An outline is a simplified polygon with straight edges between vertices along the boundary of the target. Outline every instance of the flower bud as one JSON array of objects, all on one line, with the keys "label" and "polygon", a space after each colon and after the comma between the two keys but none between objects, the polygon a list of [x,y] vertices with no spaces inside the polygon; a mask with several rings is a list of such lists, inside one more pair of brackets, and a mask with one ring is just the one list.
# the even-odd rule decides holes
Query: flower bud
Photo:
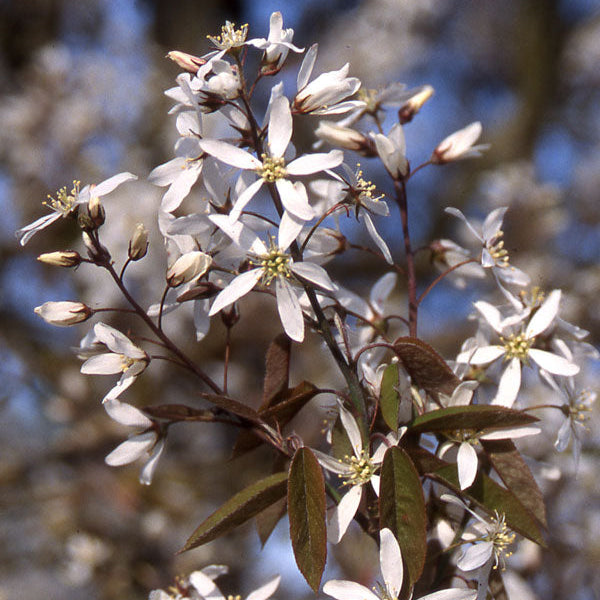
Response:
[{"label": "flower bud", "polygon": [[181,303],[193,300],[199,300],[211,298],[217,295],[222,290],[213,283],[208,281],[202,281],[179,295],[176,299],[177,303]]},{"label": "flower bud", "polygon": [[194,279],[203,275],[208,269],[212,262],[212,258],[208,255],[200,251],[194,251],[184,254],[178,258],[168,270],[166,275],[167,283],[170,287],[177,287]]},{"label": "flower bud", "polygon": [[176,63],[181,68],[193,74],[196,74],[200,66],[206,64],[207,60],[184,52],[178,51],[170,51],[167,55],[167,57]]},{"label": "flower bud", "polygon": [[321,121],[315,132],[316,136],[322,140],[334,146],[358,152],[365,156],[377,156],[374,147],[373,142],[361,133],[351,128],[338,125],[337,123],[328,121]]},{"label": "flower bud", "polygon": [[79,265],[83,260],[79,253],[75,251],[58,251],[54,252],[41,254],[37,258],[37,260],[45,264],[62,267],[74,267]]},{"label": "flower bud", "polygon": [[33,310],[48,323],[57,326],[68,326],[85,321],[91,317],[94,313],[93,309],[80,302],[64,301],[56,301],[58,302],[49,301],[37,307]]},{"label": "flower bud", "polygon": [[403,124],[410,122],[419,111],[427,100],[433,96],[434,88],[429,85],[421,86],[418,91],[401,106],[398,112],[399,122]]},{"label": "flower bud", "polygon": [[438,144],[429,160],[434,164],[444,164],[452,161],[461,160],[466,158],[482,156],[480,152],[489,148],[489,144],[473,145],[480,136],[482,131],[482,127],[480,122],[474,122],[462,129],[453,133]]},{"label": "flower bud", "polygon": [[89,215],[91,219],[94,224],[94,228],[96,229],[103,225],[105,221],[105,211],[103,206],[98,196],[91,196],[88,205],[88,209]]},{"label": "flower bud", "polygon": [[134,233],[129,243],[128,252],[128,256],[130,260],[135,261],[142,259],[146,255],[148,246],[148,231],[141,222],[136,225]]}]

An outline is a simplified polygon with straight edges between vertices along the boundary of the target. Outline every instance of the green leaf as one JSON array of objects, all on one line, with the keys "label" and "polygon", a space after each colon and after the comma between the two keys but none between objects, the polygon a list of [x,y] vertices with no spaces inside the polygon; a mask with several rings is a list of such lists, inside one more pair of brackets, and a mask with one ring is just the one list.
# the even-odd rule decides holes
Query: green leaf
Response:
[{"label": "green leaf", "polygon": [[404,367],[409,374],[413,383],[435,397],[440,393],[450,396],[460,381],[444,360],[431,346],[416,338],[410,337],[401,337],[395,341],[394,348]]},{"label": "green leaf", "polygon": [[325,513],[326,509],[324,480],[321,468],[313,453],[308,448],[302,447],[296,452],[291,464],[288,483],[288,508],[290,527],[290,535],[293,549],[297,564],[310,587],[317,593],[325,566],[327,553],[326,522]]},{"label": "green leaf", "polygon": [[419,475],[408,454],[398,447],[391,447],[386,451],[381,470],[379,502],[380,508],[380,528],[389,528],[397,538],[407,567],[411,586],[419,579],[424,567],[427,547],[426,536],[427,519],[423,492]]},{"label": "green leaf", "polygon": [[482,446],[496,471],[506,486],[532,514],[544,528],[547,528],[545,506],[542,493],[537,484],[530,470],[512,440],[481,440]]},{"label": "green leaf", "polygon": [[541,530],[529,511],[514,494],[497,483],[484,473],[479,472],[473,484],[466,490],[461,491],[458,479],[457,465],[447,463],[423,448],[416,446],[406,448],[416,467],[421,474],[441,483],[461,497],[469,498],[487,513],[494,517],[494,511],[504,515],[508,526],[525,537],[545,547],[545,544]]},{"label": "green leaf", "polygon": [[502,428],[526,425],[538,421],[533,415],[505,407],[486,405],[469,405],[467,406],[457,406],[438,409],[428,412],[415,418],[409,428],[411,432],[416,433],[446,431],[465,429],[473,429],[477,431],[494,428]]},{"label": "green leaf", "polygon": [[387,366],[383,374],[380,391],[380,405],[381,413],[385,422],[392,431],[397,431],[398,427],[398,420],[400,401],[400,396],[397,390],[399,383],[399,373],[397,364],[392,363]]},{"label": "green leaf", "polygon": [[186,551],[204,544],[217,538],[252,518],[269,506],[286,496],[286,485],[288,474],[284,471],[265,478],[245,488],[230,499],[222,506],[213,513],[193,532],[180,552]]}]

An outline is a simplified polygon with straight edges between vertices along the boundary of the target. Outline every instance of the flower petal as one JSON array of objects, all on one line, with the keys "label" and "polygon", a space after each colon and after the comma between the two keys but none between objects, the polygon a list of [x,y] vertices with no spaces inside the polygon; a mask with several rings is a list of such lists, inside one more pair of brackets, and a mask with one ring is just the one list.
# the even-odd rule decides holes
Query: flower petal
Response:
[{"label": "flower petal", "polygon": [[155,432],[152,431],[133,436],[115,448],[110,454],[106,456],[105,461],[109,466],[119,466],[133,462],[149,451],[155,443],[157,437]]},{"label": "flower petal", "polygon": [[553,374],[565,376],[573,376],[580,372],[580,367],[565,358],[549,352],[533,348],[528,351],[529,357],[541,368]]},{"label": "flower petal", "polygon": [[457,457],[458,476],[461,490],[464,490],[471,486],[477,474],[478,460],[477,452],[475,450],[472,445],[467,442],[462,442],[459,447]]},{"label": "flower petal", "polygon": [[278,588],[280,582],[281,576],[276,576],[270,580],[266,583],[252,592],[247,596],[246,600],[266,600],[272,596]]},{"label": "flower petal", "polygon": [[372,591],[366,587],[356,582],[343,580],[329,580],[323,587],[323,592],[328,595],[340,600],[380,600],[378,596]]},{"label": "flower petal", "polygon": [[553,290],[535,313],[526,328],[525,334],[528,339],[532,338],[543,332],[552,324],[558,313],[561,296],[561,290]]},{"label": "flower petal", "polygon": [[112,399],[102,403],[106,411],[111,418],[123,425],[141,428],[146,428],[152,425],[152,421],[143,413],[135,407],[129,404],[121,402],[115,399]]},{"label": "flower petal", "polygon": [[262,275],[262,269],[253,269],[253,270],[243,273],[234,278],[230,284],[218,294],[213,303],[209,312],[209,317],[217,313],[222,309],[230,305],[249,292],[254,288]]},{"label": "flower petal", "polygon": [[246,151],[233,145],[220,140],[208,139],[204,139],[199,141],[200,148],[205,152],[213,156],[223,162],[230,165],[241,169],[252,170],[257,170],[263,165],[258,159]]},{"label": "flower petal", "polygon": [[291,269],[296,275],[313,283],[326,290],[334,291],[335,287],[325,269],[314,263],[310,262],[296,262],[291,265]]},{"label": "flower petal", "polygon": [[401,550],[395,536],[389,528],[385,528],[380,531],[380,567],[386,589],[390,598],[397,598],[402,587],[403,579],[403,564]]},{"label": "flower petal", "polygon": [[304,338],[304,321],[302,311],[299,300],[294,290],[287,280],[282,277],[277,277],[276,282],[276,288],[277,306],[279,315],[286,334],[293,340],[298,342],[302,342]]},{"label": "flower petal", "polygon": [[334,508],[328,521],[327,536],[329,542],[336,544],[340,541],[354,517],[358,509],[362,496],[362,486],[356,485],[351,487],[347,493],[343,496],[338,505]]},{"label": "flower petal", "polygon": [[497,394],[490,404],[504,406],[510,408],[514,404],[520,388],[521,382],[521,364],[518,358],[512,358],[505,369],[500,379]]},{"label": "flower petal", "polygon": [[340,150],[332,150],[327,153],[321,153],[305,154],[289,163],[286,168],[287,172],[291,175],[306,175],[315,173],[339,166],[343,161],[343,152]]},{"label": "flower petal", "polygon": [[268,133],[268,146],[272,157],[283,157],[292,136],[292,117],[288,99],[284,96],[279,96],[272,99],[270,110]]}]

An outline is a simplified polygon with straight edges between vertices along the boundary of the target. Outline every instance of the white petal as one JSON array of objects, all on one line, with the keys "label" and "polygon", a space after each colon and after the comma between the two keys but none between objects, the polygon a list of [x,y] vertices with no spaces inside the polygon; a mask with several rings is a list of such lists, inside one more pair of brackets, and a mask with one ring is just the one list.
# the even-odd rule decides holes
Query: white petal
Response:
[{"label": "white petal", "polygon": [[366,587],[358,583],[352,581],[340,580],[329,580],[323,587],[323,592],[328,595],[340,600],[380,600],[378,596],[372,591]]},{"label": "white petal", "polygon": [[283,157],[291,138],[292,132],[292,117],[288,99],[284,96],[278,96],[271,101],[270,114],[268,132],[268,146],[272,157]]},{"label": "white petal", "polygon": [[287,165],[286,170],[291,175],[305,175],[314,173],[339,166],[343,161],[343,152],[340,150],[333,150],[327,153],[304,154]]},{"label": "white petal", "polygon": [[243,169],[251,170],[255,170],[261,167],[262,163],[255,157],[246,151],[223,141],[210,139],[204,139],[199,141],[199,145],[203,151],[230,165]]},{"label": "white petal", "polygon": [[565,358],[549,352],[537,349],[530,349],[528,355],[539,367],[551,373],[570,377],[575,375],[580,372],[580,367]]},{"label": "white petal", "polygon": [[187,197],[192,187],[197,181],[201,171],[202,162],[193,167],[185,168],[173,182],[161,200],[161,210],[168,212],[172,212],[179,207],[183,199]]},{"label": "white petal", "polygon": [[310,262],[296,262],[291,265],[291,269],[296,275],[313,283],[326,290],[334,291],[335,287],[325,269],[314,263]]},{"label": "white petal", "polygon": [[350,475],[351,473],[349,466],[345,463],[335,458],[316,449],[311,449],[321,466],[330,471],[337,474],[345,476]]},{"label": "white petal", "polygon": [[390,598],[397,598],[402,587],[403,579],[403,564],[400,547],[393,533],[387,528],[380,530],[380,565],[381,571],[386,588]]},{"label": "white petal", "polygon": [[112,419],[124,425],[133,427],[146,428],[152,425],[152,421],[143,413],[135,407],[129,404],[114,399],[102,403],[106,411]]},{"label": "white petal", "polygon": [[354,453],[356,457],[360,457],[362,452],[363,446],[361,434],[354,416],[344,407],[340,401],[338,401],[340,417],[343,426],[347,434],[353,448]]},{"label": "white petal", "polygon": [[91,196],[96,197],[100,197],[106,195],[111,192],[124,182],[133,180],[137,180],[137,176],[128,172],[123,172],[108,179],[93,187],[90,193]]},{"label": "white petal", "polygon": [[243,210],[261,188],[264,182],[263,178],[259,178],[245,189],[238,197],[234,204],[229,216],[230,223],[238,220]]},{"label": "white petal", "polygon": [[104,353],[90,357],[81,365],[81,372],[85,374],[99,374],[103,375],[121,373],[123,365],[123,359],[120,355],[112,353]]},{"label": "white petal", "polygon": [[214,582],[214,577],[211,577],[202,571],[194,571],[189,578],[190,582],[200,596],[202,598],[206,600],[226,600]]},{"label": "white petal", "polygon": [[458,476],[461,490],[467,489],[473,482],[477,474],[478,460],[477,454],[472,445],[467,442],[462,442],[459,447],[457,457]]},{"label": "white petal", "polygon": [[502,316],[499,310],[494,306],[484,301],[479,301],[474,303],[474,306],[485,319],[492,328],[499,334],[503,334]]},{"label": "white petal", "polygon": [[285,210],[279,225],[278,236],[278,245],[281,250],[284,251],[288,248],[293,241],[296,240],[304,225],[305,221],[294,216],[289,211]]},{"label": "white petal", "polygon": [[510,408],[514,404],[520,388],[521,382],[521,364],[518,358],[512,358],[505,369],[500,379],[497,394],[490,404],[504,406]]},{"label": "white petal", "polygon": [[524,426],[520,427],[509,428],[491,432],[479,436],[480,439],[487,440],[510,439],[516,439],[541,433],[541,429],[539,427],[531,426]]},{"label": "white petal", "polygon": [[146,453],[151,449],[156,441],[156,432],[147,432],[132,437],[127,440],[114,449],[110,454],[106,456],[105,461],[109,466],[119,466],[133,462]]},{"label": "white petal", "polygon": [[488,561],[492,554],[493,548],[493,542],[479,542],[468,548],[458,560],[457,565],[462,571],[470,571],[478,568],[485,564]]},{"label": "white petal", "polygon": [[278,312],[283,326],[286,333],[291,339],[298,342],[302,342],[304,338],[304,321],[299,300],[294,290],[287,280],[281,277],[277,277],[276,282],[276,292]]},{"label": "white petal", "polygon": [[339,542],[347,530],[357,511],[362,497],[362,488],[359,484],[351,487],[347,493],[342,498],[339,503],[332,511],[328,524],[327,535],[328,541],[335,544]]},{"label": "white petal", "polygon": [[546,299],[532,317],[526,329],[525,334],[528,339],[532,338],[543,332],[552,324],[558,313],[561,296],[561,290],[554,290]]},{"label": "white petal", "polygon": [[30,239],[38,232],[47,227],[62,216],[60,212],[54,212],[38,219],[32,223],[16,231],[16,236],[22,246],[25,246]]},{"label": "white petal", "polygon": [[380,476],[378,475],[372,475],[369,481],[376,495],[379,496],[380,486]]},{"label": "white petal", "polygon": [[426,596],[422,596],[419,600],[475,600],[477,595],[477,591],[465,589],[447,589],[445,590],[440,590],[431,594],[427,594]]},{"label": "white petal", "polygon": [[376,283],[373,286],[370,293],[370,303],[377,312],[382,313],[384,308],[384,304],[396,285],[397,281],[397,274],[394,272],[389,272],[378,279]]},{"label": "white petal", "polygon": [[258,588],[252,592],[247,596],[246,600],[266,600],[272,596],[278,588],[280,582],[281,576],[276,576],[265,584]]},{"label": "white petal", "polygon": [[501,228],[505,214],[509,207],[499,207],[491,212],[486,218],[482,226],[482,231],[483,237],[486,242],[490,240],[496,236]]},{"label": "white petal", "polygon": [[280,195],[284,208],[297,218],[306,221],[311,220],[314,216],[314,211],[308,201],[308,197],[304,185],[300,182],[293,183],[289,180],[285,179],[278,179],[275,184]]},{"label": "white petal", "polygon": [[570,419],[565,419],[560,428],[554,445],[559,452],[563,452],[568,446],[572,434],[571,423]]},{"label": "white petal", "polygon": [[268,249],[255,232],[249,227],[240,222],[231,222],[230,218],[226,215],[217,215],[209,215],[210,221],[217,225],[227,235],[244,251],[260,255],[268,253]]},{"label": "white petal", "polygon": [[113,352],[118,354],[122,354],[128,357],[138,359],[142,359],[146,358],[146,354],[142,350],[132,343],[130,339],[118,330],[99,321],[94,327],[94,333],[99,341],[103,343]]},{"label": "white petal", "polygon": [[142,485],[150,485],[160,457],[164,449],[165,441],[163,437],[158,442],[153,449],[150,457],[141,470],[139,480]]},{"label": "white petal", "polygon": [[365,221],[365,225],[370,236],[382,253],[385,259],[388,264],[394,264],[394,262],[389,248],[384,240],[379,234],[376,229],[370,215],[366,212],[362,212],[360,218]]},{"label": "white petal", "polygon": [[209,316],[212,316],[225,307],[230,305],[253,289],[259,280],[262,274],[262,269],[253,269],[253,270],[243,273],[234,278],[230,284],[217,295],[209,312]]},{"label": "white petal", "polygon": [[484,241],[482,236],[471,224],[460,210],[456,208],[452,207],[445,208],[445,212],[462,220],[474,236],[483,243]]},{"label": "white petal", "polygon": [[490,363],[505,354],[505,348],[501,346],[493,345],[478,348],[471,354],[469,361],[470,364],[478,365]]},{"label": "white petal", "polygon": [[302,90],[307,84],[313,69],[317,56],[318,46],[315,42],[306,53],[298,73],[297,80],[297,90]]},{"label": "white petal", "polygon": [[137,363],[137,368],[131,367],[124,372],[119,380],[104,397],[102,400],[103,405],[107,401],[116,399],[127,389],[131,386],[141,371],[143,371],[146,365],[142,363]]}]

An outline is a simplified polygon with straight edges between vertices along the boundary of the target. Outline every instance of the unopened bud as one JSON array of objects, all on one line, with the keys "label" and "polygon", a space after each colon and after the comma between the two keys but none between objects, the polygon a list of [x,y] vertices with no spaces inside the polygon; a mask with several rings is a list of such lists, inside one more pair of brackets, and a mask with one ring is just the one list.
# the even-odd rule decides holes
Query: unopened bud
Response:
[{"label": "unopened bud", "polygon": [[474,122],[460,130],[455,132],[443,140],[435,149],[430,159],[431,163],[441,165],[450,162],[467,158],[481,156],[481,152],[489,148],[489,144],[474,145],[477,140],[480,136],[482,131],[482,127],[480,122]]},{"label": "unopened bud", "polygon": [[207,299],[216,296],[222,289],[213,283],[208,281],[202,281],[178,296],[176,299],[177,302],[181,303],[193,300],[198,300]]},{"label": "unopened bud", "polygon": [[228,329],[234,326],[238,322],[240,318],[240,314],[238,310],[237,306],[234,302],[234,304],[220,312],[221,319],[224,324]]},{"label": "unopened bud", "polygon": [[398,112],[399,122],[403,124],[410,122],[413,118],[420,110],[427,100],[433,96],[434,88],[429,85],[421,86],[418,91],[401,106]]},{"label": "unopened bud", "polygon": [[58,251],[54,252],[41,254],[37,258],[37,260],[45,264],[62,267],[74,267],[79,265],[83,260],[79,253],[75,251]]},{"label": "unopened bud", "polygon": [[90,318],[94,313],[93,309],[80,302],[66,301],[56,301],[58,302],[49,301],[34,309],[36,313],[48,323],[57,326],[70,326],[84,321]]},{"label": "unopened bud", "polygon": [[130,260],[135,261],[142,259],[146,255],[148,246],[148,231],[141,222],[136,225],[134,233],[129,243],[128,252],[128,256]]},{"label": "unopened bud", "polygon": [[166,275],[167,283],[170,287],[177,287],[194,279],[201,276],[206,273],[212,262],[212,258],[208,255],[200,251],[194,251],[184,254],[178,258],[168,270]]},{"label": "unopened bud", "polygon": [[377,154],[372,141],[361,133],[351,128],[342,126],[330,121],[321,121],[315,132],[316,136],[322,140],[334,146],[358,152],[365,156],[376,156]]},{"label": "unopened bud", "polygon": [[110,262],[111,258],[107,248],[102,245],[94,240],[86,230],[82,234],[83,241],[88,253],[88,257],[95,263],[100,264],[104,264]]},{"label": "unopened bud", "polygon": [[181,68],[193,74],[196,74],[199,68],[207,62],[205,59],[180,51],[170,51],[167,55],[167,57],[176,63]]},{"label": "unopened bud", "polygon": [[100,227],[104,224],[105,220],[105,211],[103,206],[98,196],[91,196],[88,205],[88,211],[93,223],[96,229]]}]

